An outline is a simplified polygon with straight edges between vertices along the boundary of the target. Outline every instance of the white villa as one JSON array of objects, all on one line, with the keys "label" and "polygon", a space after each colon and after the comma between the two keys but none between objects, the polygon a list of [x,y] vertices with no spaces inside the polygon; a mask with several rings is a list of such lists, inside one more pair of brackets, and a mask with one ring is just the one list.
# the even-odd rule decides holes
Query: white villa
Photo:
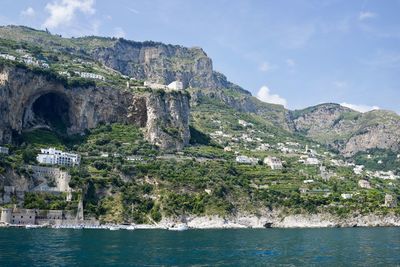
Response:
[{"label": "white villa", "polygon": [[278,158],[269,156],[265,158],[264,157],[263,163],[267,165],[273,170],[280,169],[284,168],[283,167],[281,160]]},{"label": "white villa", "polygon": [[9,154],[9,148],[0,146],[0,154]]},{"label": "white villa", "polygon": [[391,208],[397,207],[397,201],[396,197],[394,197],[391,195],[390,194],[386,194],[385,197],[385,206]]},{"label": "white villa", "polygon": [[357,165],[353,168],[353,172],[358,175],[359,175],[363,172],[364,166],[362,165]]},{"label": "white villa", "polygon": [[84,72],[76,72],[80,77],[84,78],[95,79],[104,81],[105,79],[105,77],[101,75],[92,73]]},{"label": "white villa", "polygon": [[175,81],[171,83],[167,86],[168,89],[175,90],[183,90],[183,83],[179,81]]},{"label": "white villa", "polygon": [[370,181],[364,180],[359,180],[358,183],[359,187],[367,189],[371,189],[372,188],[369,182]]},{"label": "white villa", "polygon": [[40,152],[37,156],[37,160],[39,163],[53,165],[75,166],[80,164],[80,156],[77,154],[70,153],[64,152],[60,150],[56,150],[55,148],[49,148],[47,149],[41,149],[41,154]]},{"label": "white villa", "polygon": [[167,85],[157,83],[149,81],[145,81],[143,85],[151,88],[154,89],[162,89],[167,90],[165,89],[176,90],[183,90],[183,83],[179,81],[175,81]]},{"label": "white villa", "polygon": [[257,164],[258,160],[259,160],[258,158],[254,158],[246,156],[237,156],[236,158],[236,162],[244,164]]},{"label": "white villa", "polygon": [[8,54],[0,54],[0,57],[5,59],[8,60],[15,61],[16,59],[16,57]]},{"label": "white villa", "polygon": [[353,196],[353,194],[346,193],[342,193],[344,194],[341,194],[342,199],[351,199]]},{"label": "white villa", "polygon": [[320,164],[320,161],[316,158],[308,157],[305,162],[306,165],[316,165]]}]

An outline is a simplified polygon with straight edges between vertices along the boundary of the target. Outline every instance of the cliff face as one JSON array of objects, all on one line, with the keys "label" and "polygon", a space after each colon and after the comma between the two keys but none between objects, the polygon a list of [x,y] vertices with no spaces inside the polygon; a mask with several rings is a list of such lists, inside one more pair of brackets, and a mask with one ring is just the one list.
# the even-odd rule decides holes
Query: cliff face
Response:
[{"label": "cliff face", "polygon": [[352,156],[358,152],[376,148],[390,149],[397,152],[400,148],[400,116],[392,112],[386,111],[372,111],[365,113],[360,113],[336,104],[323,104],[300,111],[291,112],[291,120],[294,126],[294,130],[324,144],[327,144],[336,149],[346,156]]},{"label": "cliff face", "polygon": [[184,87],[205,88],[231,88],[245,93],[249,93],[238,86],[228,82],[225,76],[217,72],[213,71],[212,61],[201,48],[186,48],[181,46],[152,42],[143,42],[143,43],[118,39],[113,45],[106,47],[99,47],[90,51],[91,56],[107,66],[140,80],[149,80],[164,84],[168,84],[176,80],[183,81]]},{"label": "cliff face", "polygon": [[[145,136],[151,143],[158,145],[163,149],[180,149],[188,143],[190,137],[188,124],[189,112],[189,98],[186,94],[177,92],[173,93],[146,93],[138,96],[130,92],[106,87],[73,88],[67,89],[59,81],[50,79],[39,74],[23,69],[4,66],[0,66],[0,142],[4,143],[11,142],[13,133],[20,133],[26,129],[48,125],[55,121],[63,125],[69,134],[82,132],[86,129],[94,128],[101,123],[111,123],[116,122],[134,124],[144,128]],[[174,135],[167,131],[173,129]]]}]

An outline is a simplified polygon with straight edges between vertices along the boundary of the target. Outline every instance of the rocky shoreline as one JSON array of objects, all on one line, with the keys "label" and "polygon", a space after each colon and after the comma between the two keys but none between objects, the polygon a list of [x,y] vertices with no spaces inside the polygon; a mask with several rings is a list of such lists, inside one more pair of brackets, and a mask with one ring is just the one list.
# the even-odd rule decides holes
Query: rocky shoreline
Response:
[{"label": "rocky shoreline", "polygon": [[[241,215],[229,218],[225,218],[218,216],[189,216],[183,219],[171,218],[166,218],[156,224],[134,224],[130,226],[136,229],[173,229],[184,225],[185,229],[253,229],[276,228],[326,228],[371,227],[400,227],[400,217],[393,214],[385,215],[367,214],[369,215],[356,215],[345,218],[341,218],[328,214],[300,214],[283,216],[278,213],[272,213],[261,216],[249,215]],[[91,221],[91,224],[80,223],[64,225],[35,225],[35,227],[26,227],[26,225],[0,225],[0,227],[42,228],[46,227],[58,229],[108,229],[112,228],[125,229],[130,225],[108,224],[101,224]]]},{"label": "rocky shoreline", "polygon": [[[250,215],[244,215],[228,218],[223,218],[218,216],[202,217],[188,217],[183,221],[187,226],[188,228],[197,229],[214,229],[237,228],[318,228],[341,227],[387,227],[400,226],[400,216],[392,215],[377,215],[373,214],[365,215],[357,215],[345,218],[341,218],[328,214],[299,214],[295,215],[279,216],[279,214],[273,213],[272,214],[260,216]],[[167,228],[182,223],[182,221],[171,219],[165,219],[159,223],[156,228]]]}]

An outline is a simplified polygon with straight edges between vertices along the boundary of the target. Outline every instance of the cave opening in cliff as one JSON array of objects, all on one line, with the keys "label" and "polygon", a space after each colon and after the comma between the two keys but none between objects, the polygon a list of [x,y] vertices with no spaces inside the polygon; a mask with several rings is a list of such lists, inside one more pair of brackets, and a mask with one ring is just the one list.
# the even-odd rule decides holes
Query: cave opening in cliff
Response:
[{"label": "cave opening in cliff", "polygon": [[49,126],[51,129],[65,133],[67,129],[70,125],[69,114],[69,104],[65,97],[59,94],[55,93],[48,93],[43,95],[36,99],[32,105],[32,111],[34,115],[35,123],[37,125]]}]

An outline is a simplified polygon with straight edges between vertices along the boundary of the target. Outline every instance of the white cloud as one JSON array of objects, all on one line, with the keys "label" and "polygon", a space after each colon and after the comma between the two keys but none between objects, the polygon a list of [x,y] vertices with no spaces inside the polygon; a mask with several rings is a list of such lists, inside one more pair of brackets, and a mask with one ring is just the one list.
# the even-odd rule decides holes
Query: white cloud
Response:
[{"label": "white cloud", "polygon": [[296,63],[294,60],[289,58],[289,59],[286,60],[286,62],[287,66],[291,68],[295,67]]},{"label": "white cloud", "polygon": [[369,19],[372,19],[377,17],[377,14],[372,12],[367,11],[364,11],[360,12],[358,19],[361,21]]},{"label": "white cloud", "polygon": [[125,31],[120,27],[115,27],[114,30],[113,36],[117,38],[124,38],[126,35]]},{"label": "white cloud", "polygon": [[266,86],[265,85],[261,87],[257,93],[257,98],[264,102],[282,105],[285,107],[287,107],[287,103],[286,99],[283,98],[276,94],[271,94],[270,89]]},{"label": "white cloud", "polygon": [[129,11],[136,14],[139,14],[139,11],[133,8],[128,8]]},{"label": "white cloud", "polygon": [[31,7],[29,7],[25,10],[21,11],[21,15],[25,17],[34,17],[36,13],[35,14],[35,10]]},{"label": "white cloud", "polygon": [[266,61],[265,61],[261,63],[259,67],[259,70],[263,72],[268,72],[277,68],[277,66],[273,65]]},{"label": "white cloud", "polygon": [[48,3],[45,8],[50,14],[50,15],[46,20],[43,25],[43,26],[51,29],[56,28],[61,25],[67,25],[71,23],[75,17],[77,10],[84,14],[91,15],[95,13],[94,4],[94,0],[56,0],[51,3]]},{"label": "white cloud", "polygon": [[339,104],[341,105],[349,108],[363,113],[366,112],[373,110],[378,110],[381,108],[377,106],[360,105],[343,102],[343,103]]}]

